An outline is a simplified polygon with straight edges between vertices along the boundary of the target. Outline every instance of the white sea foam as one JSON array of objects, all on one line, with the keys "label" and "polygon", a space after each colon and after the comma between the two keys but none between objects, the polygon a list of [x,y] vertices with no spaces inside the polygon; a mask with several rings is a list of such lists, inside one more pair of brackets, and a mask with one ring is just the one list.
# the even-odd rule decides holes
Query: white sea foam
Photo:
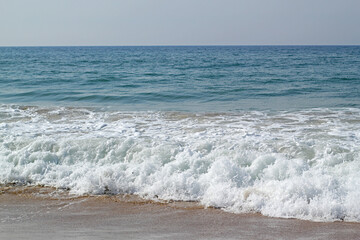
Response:
[{"label": "white sea foam", "polygon": [[268,216],[307,219],[317,221],[360,221],[360,111],[356,109],[315,109],[293,112],[250,112],[219,114],[206,114],[159,112],[110,112],[71,108],[45,108],[2,105],[0,111],[0,183],[15,182],[46,185],[70,189],[73,194],[129,193],[151,198],[198,201],[207,206],[219,207],[232,212],[259,212]]}]

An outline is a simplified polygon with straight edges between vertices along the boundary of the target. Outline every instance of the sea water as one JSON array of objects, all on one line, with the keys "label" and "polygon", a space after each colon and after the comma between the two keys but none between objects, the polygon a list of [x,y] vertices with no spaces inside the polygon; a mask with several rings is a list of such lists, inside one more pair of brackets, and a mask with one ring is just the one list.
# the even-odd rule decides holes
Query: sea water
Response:
[{"label": "sea water", "polygon": [[75,194],[135,194],[145,198],[167,200],[196,201],[205,206],[211,206],[237,213],[257,212],[267,216],[304,219],[318,221],[360,221],[360,46],[193,46],[189,47],[42,47],[0,48],[0,183],[37,184],[68,189]]}]

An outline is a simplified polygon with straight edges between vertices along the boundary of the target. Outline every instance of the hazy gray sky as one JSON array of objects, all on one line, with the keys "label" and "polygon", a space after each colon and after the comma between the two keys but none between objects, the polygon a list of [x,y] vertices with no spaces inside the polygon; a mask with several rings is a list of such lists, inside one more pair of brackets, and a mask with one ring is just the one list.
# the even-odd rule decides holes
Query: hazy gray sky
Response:
[{"label": "hazy gray sky", "polygon": [[75,45],[209,45],[296,44],[360,44],[360,0],[186,0],[0,0],[0,46]]}]

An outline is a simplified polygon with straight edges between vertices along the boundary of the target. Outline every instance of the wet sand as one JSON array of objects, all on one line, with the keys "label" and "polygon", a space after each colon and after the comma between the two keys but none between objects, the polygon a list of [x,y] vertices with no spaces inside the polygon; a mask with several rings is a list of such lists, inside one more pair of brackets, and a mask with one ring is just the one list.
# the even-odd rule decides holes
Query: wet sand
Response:
[{"label": "wet sand", "polygon": [[360,239],[360,224],[340,222],[330,223],[322,223],[289,219],[268,218],[257,214],[237,214],[227,213],[218,209],[209,208],[205,209],[196,203],[177,202],[165,203],[148,201],[132,196],[99,196],[73,197],[65,193],[60,193],[49,188],[11,188],[1,187],[0,192],[0,239],[115,239],[328,239]]}]

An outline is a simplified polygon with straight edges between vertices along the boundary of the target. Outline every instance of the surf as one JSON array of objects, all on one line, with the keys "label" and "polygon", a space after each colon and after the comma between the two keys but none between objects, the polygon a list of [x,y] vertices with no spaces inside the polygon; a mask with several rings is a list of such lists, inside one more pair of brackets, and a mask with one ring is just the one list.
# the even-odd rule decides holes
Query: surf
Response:
[{"label": "surf", "polygon": [[266,216],[303,219],[317,221],[359,221],[360,211],[357,201],[360,196],[358,171],[360,170],[359,147],[360,113],[358,109],[346,108],[333,109],[321,108],[296,111],[245,111],[234,113],[194,113],[155,111],[145,111],[127,112],[87,108],[43,107],[12,105],[0,105],[0,184],[14,183],[29,185],[41,185],[65,189],[76,195],[132,194],[149,199],[184,201],[195,201],[205,206],[210,206],[236,213],[258,212]]}]

